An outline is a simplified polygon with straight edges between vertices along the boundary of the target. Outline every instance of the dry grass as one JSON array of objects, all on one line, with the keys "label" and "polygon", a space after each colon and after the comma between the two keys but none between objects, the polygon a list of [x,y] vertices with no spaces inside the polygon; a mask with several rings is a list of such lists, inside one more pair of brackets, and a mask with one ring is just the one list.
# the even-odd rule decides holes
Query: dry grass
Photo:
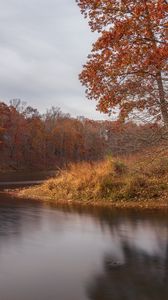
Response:
[{"label": "dry grass", "polygon": [[[130,159],[123,159],[123,160],[108,158],[101,162],[97,163],[83,163],[70,165],[68,169],[60,172],[59,176],[48,180],[43,184],[39,186],[23,190],[19,192],[19,196],[23,197],[47,199],[54,201],[89,203],[93,203],[94,204],[99,202],[112,204],[118,202],[124,203],[132,201],[146,203],[147,200],[158,202],[166,202],[168,198],[168,157],[162,157],[150,162],[151,156],[142,158],[141,154],[141,159],[134,164]],[[133,159],[134,162],[135,157]]]}]

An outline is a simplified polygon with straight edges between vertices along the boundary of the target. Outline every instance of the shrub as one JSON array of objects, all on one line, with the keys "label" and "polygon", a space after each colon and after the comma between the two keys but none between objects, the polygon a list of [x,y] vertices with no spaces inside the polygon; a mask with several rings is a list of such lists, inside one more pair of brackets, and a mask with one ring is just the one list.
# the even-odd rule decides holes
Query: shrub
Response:
[{"label": "shrub", "polygon": [[124,182],[122,180],[118,179],[117,180],[114,176],[110,175],[107,175],[107,176],[103,178],[101,183],[100,184],[100,194],[102,198],[110,197],[111,196],[119,192],[124,185]]},{"label": "shrub", "polygon": [[154,161],[154,163],[149,166],[148,169],[148,173],[151,175],[161,177],[167,174],[168,172],[168,157],[163,157],[158,160]]},{"label": "shrub", "polygon": [[128,198],[132,198],[138,196],[140,194],[142,194],[142,190],[145,190],[146,189],[148,185],[146,181],[146,180],[147,179],[142,176],[134,175],[134,177],[129,178],[129,179],[126,186],[125,197]]},{"label": "shrub", "polygon": [[128,168],[127,165],[124,164],[124,162],[116,160],[116,161],[113,162],[113,167],[114,173],[118,176],[124,175],[128,172]]}]

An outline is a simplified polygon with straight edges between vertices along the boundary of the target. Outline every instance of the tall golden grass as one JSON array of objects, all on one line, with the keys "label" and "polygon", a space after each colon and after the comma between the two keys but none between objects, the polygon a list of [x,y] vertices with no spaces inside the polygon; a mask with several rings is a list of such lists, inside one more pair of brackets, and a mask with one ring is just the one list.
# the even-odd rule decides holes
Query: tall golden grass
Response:
[{"label": "tall golden grass", "polygon": [[102,202],[127,201],[154,200],[167,199],[168,195],[168,156],[159,157],[155,160],[151,160],[151,156],[138,156],[138,158],[134,157],[132,158],[114,159],[108,156],[105,160],[98,163],[86,163],[86,162],[75,164],[70,164],[66,170],[62,170],[57,176],[48,180],[40,186],[22,190],[19,193],[20,196],[36,198],[41,198],[52,199],[52,201],[75,201],[83,203],[94,203],[99,201]]}]

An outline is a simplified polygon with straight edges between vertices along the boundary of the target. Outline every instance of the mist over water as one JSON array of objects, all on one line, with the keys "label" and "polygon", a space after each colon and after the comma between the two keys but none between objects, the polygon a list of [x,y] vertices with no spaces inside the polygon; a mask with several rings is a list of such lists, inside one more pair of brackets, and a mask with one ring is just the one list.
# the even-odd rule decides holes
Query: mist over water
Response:
[{"label": "mist over water", "polygon": [[1,194],[0,199],[0,300],[28,300],[32,299],[41,300],[55,299],[60,300],[99,300],[120,299],[139,300],[168,299],[168,224],[167,215],[147,214],[109,212],[108,210],[94,210],[89,213],[84,209],[73,210],[57,208],[30,201],[17,201]]}]

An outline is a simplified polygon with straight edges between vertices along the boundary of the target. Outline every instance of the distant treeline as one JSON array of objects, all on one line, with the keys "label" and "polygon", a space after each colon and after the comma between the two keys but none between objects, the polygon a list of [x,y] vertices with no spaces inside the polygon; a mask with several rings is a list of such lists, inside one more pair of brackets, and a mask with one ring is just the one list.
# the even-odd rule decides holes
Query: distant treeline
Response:
[{"label": "distant treeline", "polygon": [[16,99],[11,101],[9,105],[0,101],[0,169],[51,169],[66,166],[69,162],[94,161],[102,159],[106,155],[111,154],[115,156],[118,155],[130,154],[138,151],[143,148],[148,147],[152,144],[157,144],[159,137],[157,126],[147,124],[145,125],[138,125],[132,122],[128,122],[125,124],[121,124],[116,121],[96,121],[87,119],[83,117],[72,118],[69,114],[62,113],[60,109],[53,107],[44,114],[40,114],[37,110]]}]

